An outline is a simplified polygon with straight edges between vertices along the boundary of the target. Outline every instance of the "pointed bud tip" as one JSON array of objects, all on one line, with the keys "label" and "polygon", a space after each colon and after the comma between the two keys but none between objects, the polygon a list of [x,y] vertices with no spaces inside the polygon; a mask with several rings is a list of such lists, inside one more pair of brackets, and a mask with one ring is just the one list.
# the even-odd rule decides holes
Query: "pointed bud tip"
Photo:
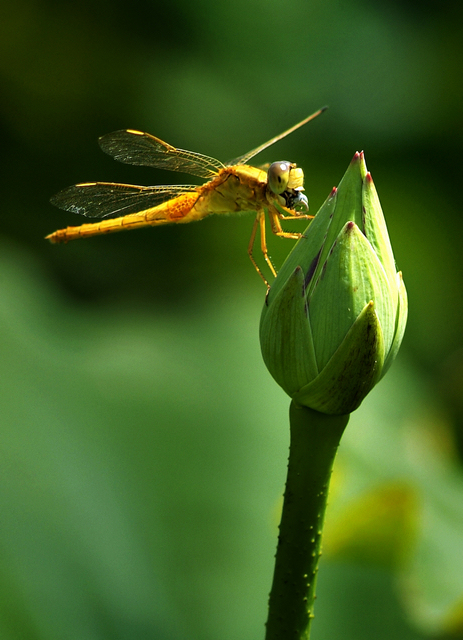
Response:
[{"label": "pointed bud tip", "polygon": [[364,152],[362,151],[360,152],[355,152],[355,153],[352,159],[351,164],[354,164],[358,162],[363,162],[364,160]]},{"label": "pointed bud tip", "polygon": [[354,169],[354,171],[360,171],[360,175],[362,180],[363,180],[366,173],[367,169],[365,161],[364,152],[362,151],[360,152],[356,152],[353,157],[349,166],[351,170]]},{"label": "pointed bud tip", "polygon": [[336,194],[337,192],[337,188],[338,187],[334,186],[329,196],[329,198],[333,198]]},{"label": "pointed bud tip", "polygon": [[373,179],[370,172],[369,171],[366,173],[365,180],[365,181],[371,184],[373,183]]}]

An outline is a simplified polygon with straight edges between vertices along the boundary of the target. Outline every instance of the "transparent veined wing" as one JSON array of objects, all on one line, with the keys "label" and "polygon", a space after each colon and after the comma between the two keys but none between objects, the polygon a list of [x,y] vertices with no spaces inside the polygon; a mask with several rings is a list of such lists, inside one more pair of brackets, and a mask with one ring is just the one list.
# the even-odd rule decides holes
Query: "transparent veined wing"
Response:
[{"label": "transparent veined wing", "polygon": [[197,187],[193,185],[142,186],[102,182],[95,182],[91,183],[81,183],[62,190],[51,198],[51,203],[61,209],[89,217],[102,218],[138,213],[159,204],[164,201],[181,195],[188,192],[194,192]]},{"label": "transparent veined wing", "polygon": [[325,106],[288,129],[247,153],[227,163],[228,166],[247,164],[250,159],[296,130],[304,125],[325,111],[329,107]]},{"label": "transparent veined wing", "polygon": [[188,173],[203,178],[212,178],[225,166],[220,161],[205,155],[198,153],[176,148],[154,136],[143,132],[127,129],[107,134],[99,138],[99,144],[103,151],[119,161],[124,163],[141,166],[147,166],[175,171]]}]

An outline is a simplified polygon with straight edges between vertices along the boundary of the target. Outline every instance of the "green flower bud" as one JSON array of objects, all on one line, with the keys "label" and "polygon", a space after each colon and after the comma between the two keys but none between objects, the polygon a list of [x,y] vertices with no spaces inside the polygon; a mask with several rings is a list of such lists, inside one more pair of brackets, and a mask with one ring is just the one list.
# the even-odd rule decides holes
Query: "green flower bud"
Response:
[{"label": "green flower bud", "polygon": [[401,273],[396,272],[394,258],[384,218],[373,181],[366,167],[363,153],[356,153],[337,189],[333,190],[286,260],[268,293],[261,318],[260,335],[263,358],[274,379],[297,403],[327,414],[346,414],[357,408],[368,393],[392,364],[403,338],[407,316],[407,296]]}]

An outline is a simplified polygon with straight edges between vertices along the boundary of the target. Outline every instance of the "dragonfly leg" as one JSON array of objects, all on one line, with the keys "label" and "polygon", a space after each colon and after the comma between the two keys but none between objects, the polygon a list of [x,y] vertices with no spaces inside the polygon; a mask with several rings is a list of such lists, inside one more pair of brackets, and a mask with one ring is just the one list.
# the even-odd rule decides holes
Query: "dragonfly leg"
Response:
[{"label": "dragonfly leg", "polygon": [[268,282],[256,262],[253,255],[253,250],[258,227],[260,229],[261,249],[263,256],[275,278],[277,274],[275,269],[268,254],[265,231],[265,215],[264,211],[260,211],[257,215],[253,225],[250,241],[248,247],[248,254],[256,270],[267,286],[268,287],[270,286]]},{"label": "dragonfly leg", "polygon": [[[277,210],[269,208],[268,212],[271,225],[273,233],[279,237],[293,239],[300,239],[303,234],[295,232],[287,232],[283,231],[280,223],[280,219],[296,219],[296,216],[283,217]],[[297,216],[298,219],[304,216]]]},{"label": "dragonfly leg", "polygon": [[307,214],[297,215],[290,215],[286,216],[280,213],[278,213],[278,218],[282,220],[287,220],[308,219],[313,219],[315,216]]}]

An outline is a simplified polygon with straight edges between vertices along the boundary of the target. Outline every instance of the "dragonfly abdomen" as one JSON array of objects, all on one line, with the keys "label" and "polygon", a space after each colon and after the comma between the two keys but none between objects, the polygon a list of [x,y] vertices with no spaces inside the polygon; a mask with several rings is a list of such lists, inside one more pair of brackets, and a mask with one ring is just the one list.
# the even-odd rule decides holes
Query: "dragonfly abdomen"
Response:
[{"label": "dragonfly abdomen", "polygon": [[46,237],[51,243],[66,243],[71,240],[144,227],[183,222],[189,222],[205,216],[194,212],[194,206],[199,197],[197,192],[183,194],[166,202],[141,212],[115,218],[109,218],[98,222],[69,227],[55,232]]}]

